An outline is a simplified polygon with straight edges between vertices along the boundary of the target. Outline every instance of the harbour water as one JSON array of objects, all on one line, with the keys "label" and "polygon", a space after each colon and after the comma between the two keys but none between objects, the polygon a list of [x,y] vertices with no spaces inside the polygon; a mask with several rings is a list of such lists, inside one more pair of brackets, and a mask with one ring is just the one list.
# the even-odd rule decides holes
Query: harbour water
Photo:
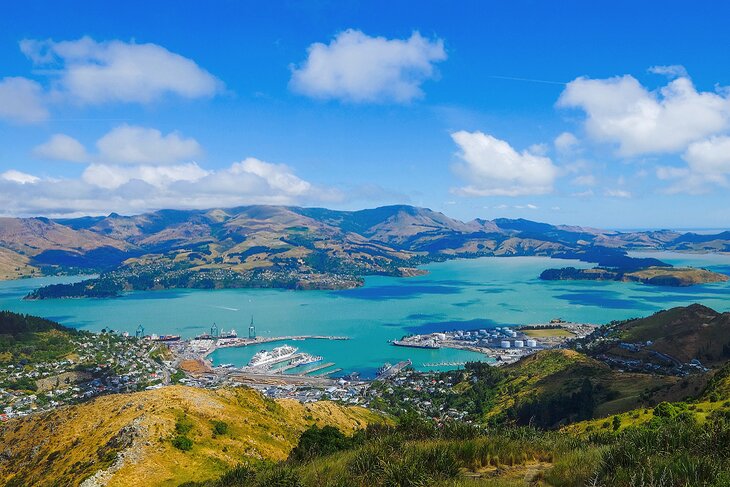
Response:
[{"label": "harbour water", "polygon": [[[244,336],[253,315],[259,336],[308,335],[334,335],[351,337],[346,341],[311,340],[287,342],[303,352],[321,356],[346,372],[356,371],[371,377],[382,363],[411,359],[415,367],[424,370],[439,369],[433,364],[460,363],[485,357],[478,353],[448,349],[432,350],[395,347],[387,342],[407,334],[459,329],[475,329],[543,322],[559,317],[571,321],[597,323],[647,315],[661,309],[698,302],[722,311],[730,311],[730,283],[722,283],[682,288],[658,287],[632,283],[573,281],[542,281],[537,277],[546,267],[589,266],[583,263],[536,257],[459,259],[425,266],[427,275],[410,278],[368,277],[363,288],[343,291],[235,290],[177,290],[130,293],[117,299],[22,301],[29,291],[41,285],[81,279],[77,277],[58,277],[0,282],[0,309],[43,316],[73,327],[97,331],[104,328],[133,333],[141,323],[147,333],[174,334],[190,337],[207,331],[214,321],[222,329],[235,329]],[[730,255],[704,254],[703,255],[662,253],[649,254],[673,264],[703,267],[730,275]],[[220,349],[209,356],[215,363],[245,365],[255,352],[275,345],[264,344],[251,347]]]}]

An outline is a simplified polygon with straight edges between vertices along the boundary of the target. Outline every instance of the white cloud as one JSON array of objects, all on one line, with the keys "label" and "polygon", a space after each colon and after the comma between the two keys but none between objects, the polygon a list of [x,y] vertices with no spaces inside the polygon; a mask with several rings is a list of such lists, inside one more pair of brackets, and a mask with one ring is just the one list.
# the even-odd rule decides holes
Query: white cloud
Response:
[{"label": "white cloud", "polygon": [[604,191],[604,195],[609,197],[620,198],[631,198],[632,194],[628,191],[620,189],[607,189]]},{"label": "white cloud", "polygon": [[703,141],[692,143],[682,157],[687,161],[690,170],[697,173],[708,175],[724,175],[730,173],[730,136],[717,136]]},{"label": "white cloud", "polygon": [[155,166],[142,165],[134,166],[128,166],[93,164],[87,167],[82,176],[83,180],[87,183],[101,188],[114,189],[134,180],[142,181],[157,188],[161,188],[178,181],[198,181],[209,173],[201,168],[195,163],[188,163],[179,165]]},{"label": "white cloud", "polygon": [[144,44],[128,43],[116,40],[104,42],[98,42],[88,37],[72,41],[35,40],[27,39],[20,42],[21,51],[37,65],[56,69],[54,86],[57,94],[82,104],[100,104],[108,102],[124,102],[149,103],[169,93],[188,98],[211,97],[222,89],[222,83],[191,60],[155,44]]},{"label": "white cloud", "polygon": [[36,82],[22,77],[7,77],[0,80],[0,118],[19,123],[32,123],[46,120],[49,115],[48,111],[45,106],[44,96],[42,87]]},{"label": "white cloud", "polygon": [[206,170],[194,163],[160,166],[139,166],[93,164],[87,167],[80,179],[61,179],[41,178],[16,171],[9,171],[0,175],[0,213],[15,215],[52,215],[106,214],[110,212],[135,213],[164,208],[196,208],[231,207],[249,204],[280,204],[284,205],[317,203],[324,204],[344,200],[344,195],[336,189],[317,186],[300,178],[286,165],[269,163],[252,157],[218,170]]},{"label": "white cloud", "polygon": [[460,149],[458,156],[464,161],[454,167],[456,173],[466,180],[468,185],[454,190],[459,194],[469,196],[490,196],[494,195],[513,196],[532,194],[542,194],[550,192],[558,170],[549,158],[534,154],[526,150],[519,153],[506,142],[481,132],[460,131],[450,135]]},{"label": "white cloud", "polygon": [[16,170],[8,170],[0,175],[0,179],[10,182],[22,185],[29,184],[36,184],[41,179],[31,174],[21,172]]},{"label": "white cloud", "polygon": [[188,160],[202,154],[202,149],[195,139],[181,137],[176,131],[163,136],[160,130],[135,126],[123,125],[112,130],[97,141],[96,145],[99,151],[98,158],[101,162],[120,164],[173,164],[183,160]]},{"label": "white cloud", "polygon": [[618,144],[619,154],[629,156],[651,153],[669,153],[683,151],[690,143],[727,129],[730,121],[730,101],[728,91],[708,92],[698,92],[689,78],[685,77],[676,78],[657,91],[650,91],[630,75],[605,79],[595,79],[579,78],[569,83],[558,100],[557,106],[579,108],[586,113],[585,127],[588,134],[594,139]]},{"label": "white cloud", "polygon": [[563,132],[555,138],[554,143],[556,150],[561,153],[569,153],[573,151],[575,147],[579,144],[577,137],[573,134],[569,132]]},{"label": "white cloud", "polygon": [[585,175],[581,175],[574,178],[570,183],[577,186],[592,186],[596,185],[596,179],[594,175],[587,174]]},{"label": "white cloud", "polygon": [[659,166],[656,171],[657,177],[662,180],[677,181],[665,190],[669,193],[681,193],[700,194],[708,192],[715,186],[726,188],[730,185],[728,179],[730,175],[730,136],[716,136],[708,139],[690,144],[682,157],[687,163],[687,167]]},{"label": "white cloud", "polygon": [[431,41],[414,32],[407,40],[371,37],[358,30],[349,29],[337,35],[329,44],[315,43],[309,46],[307,59],[300,66],[293,66],[290,87],[293,91],[316,98],[333,99],[355,102],[375,102],[384,101],[407,102],[422,96],[421,84],[435,75],[434,63],[445,60],[447,56],[441,39]]},{"label": "white cloud", "polygon": [[33,148],[33,155],[47,159],[75,162],[86,162],[89,157],[84,146],[77,140],[65,134],[55,134],[46,142]]},{"label": "white cloud", "polygon": [[689,77],[687,72],[684,66],[680,65],[658,65],[650,67],[648,71],[655,74],[666,76],[670,78],[685,77],[685,78]]}]

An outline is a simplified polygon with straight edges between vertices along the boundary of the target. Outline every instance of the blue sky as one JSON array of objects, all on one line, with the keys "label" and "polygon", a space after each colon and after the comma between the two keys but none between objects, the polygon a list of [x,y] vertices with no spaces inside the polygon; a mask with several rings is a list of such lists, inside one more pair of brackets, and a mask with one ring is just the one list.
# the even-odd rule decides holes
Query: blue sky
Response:
[{"label": "blue sky", "polygon": [[727,191],[730,172],[730,75],[727,52],[730,34],[725,24],[730,8],[719,2],[663,2],[661,9],[649,2],[358,2],[354,1],[272,2],[28,2],[0,7],[0,212],[13,215],[68,215],[140,212],[164,207],[199,208],[256,203],[295,204],[351,209],[396,203],[423,205],[461,219],[519,217],[551,222],[622,228],[730,228]]}]

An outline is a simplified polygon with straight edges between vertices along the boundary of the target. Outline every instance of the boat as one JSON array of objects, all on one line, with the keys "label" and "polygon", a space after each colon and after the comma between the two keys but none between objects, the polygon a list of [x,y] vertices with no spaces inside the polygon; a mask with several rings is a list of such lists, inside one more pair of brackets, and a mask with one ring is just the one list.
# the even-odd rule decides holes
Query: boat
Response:
[{"label": "boat", "polygon": [[261,350],[254,355],[247,365],[250,367],[260,367],[277,363],[293,356],[297,352],[297,348],[288,345],[284,345],[279,347],[276,347],[270,351],[265,350]]},{"label": "boat", "polygon": [[182,338],[181,337],[180,335],[162,335],[158,337],[153,340],[163,342],[169,342],[178,341]]},{"label": "boat", "polygon": [[230,332],[226,332],[222,330],[218,338],[223,339],[236,338],[238,337],[237,333],[234,328],[229,331]]},{"label": "boat", "polygon": [[428,349],[440,349],[440,346],[438,345],[432,340],[417,341],[393,340],[392,343],[393,345],[398,346],[415,348]]}]

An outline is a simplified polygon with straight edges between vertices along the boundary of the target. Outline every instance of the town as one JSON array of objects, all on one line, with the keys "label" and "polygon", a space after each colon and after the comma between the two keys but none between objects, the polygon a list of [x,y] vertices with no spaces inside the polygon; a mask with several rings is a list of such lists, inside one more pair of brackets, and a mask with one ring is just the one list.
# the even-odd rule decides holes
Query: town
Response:
[{"label": "town", "polygon": [[[348,404],[368,405],[396,386],[408,384],[417,391],[450,387],[432,374],[414,374],[410,361],[383,365],[374,380],[362,380],[356,372],[345,373],[320,357],[298,352],[294,347],[276,347],[275,342],[290,340],[348,340],[340,336],[299,336],[257,337],[253,321],[246,337],[239,337],[235,331],[219,330],[214,324],[209,332],[190,339],[167,335],[146,334],[141,325],[134,335],[105,330],[100,333],[78,332],[70,339],[74,350],[61,360],[31,363],[23,360],[0,370],[0,421],[87,400],[101,394],[145,390],[175,383],[204,388],[215,388],[223,386],[249,386],[272,398],[290,398],[304,403],[330,399]],[[597,325],[569,323],[554,319],[551,323],[466,331],[462,330],[409,336],[391,342],[395,346],[434,349],[444,347],[475,351],[484,354],[486,361],[496,366],[512,363],[527,355],[544,349],[561,348],[594,332]],[[218,348],[240,347],[271,342],[273,349],[243,368],[228,364],[214,366],[207,356]],[[432,405],[424,398],[418,401],[420,409],[428,410]],[[459,413],[446,411],[451,417]]]}]

